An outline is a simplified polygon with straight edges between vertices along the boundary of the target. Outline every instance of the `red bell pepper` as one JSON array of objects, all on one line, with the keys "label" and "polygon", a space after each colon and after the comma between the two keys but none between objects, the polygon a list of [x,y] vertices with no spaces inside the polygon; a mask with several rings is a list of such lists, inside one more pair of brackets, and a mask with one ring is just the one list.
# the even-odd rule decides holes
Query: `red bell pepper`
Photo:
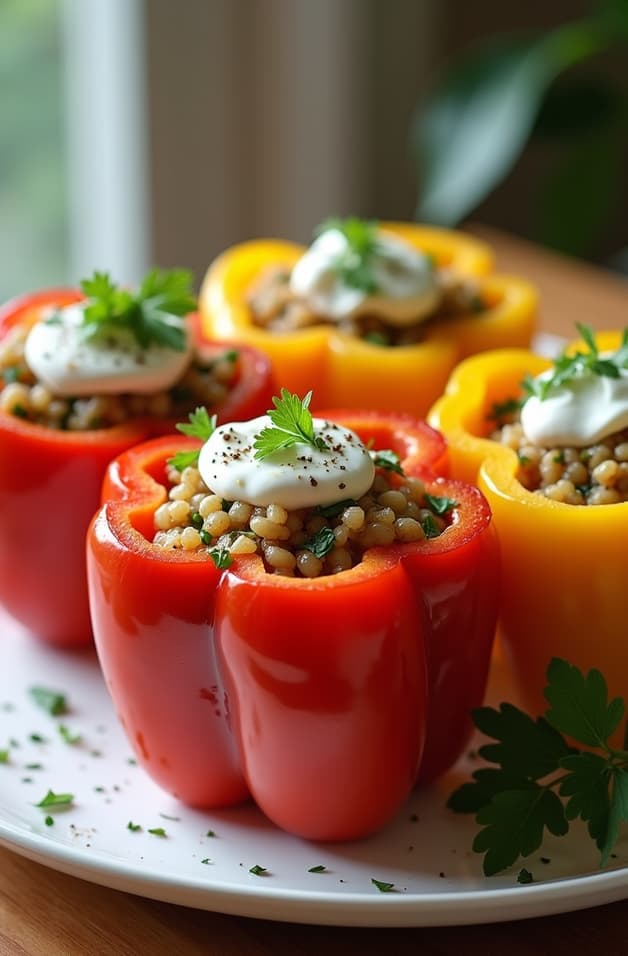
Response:
[{"label": "red bell pepper", "polygon": [[471,708],[482,702],[496,620],[498,560],[488,504],[476,488],[432,473],[445,467],[444,440],[425,425],[403,417],[354,412],[318,414],[342,422],[379,448],[393,448],[404,460],[406,474],[423,477],[430,492],[458,501],[451,525],[438,538],[368,550],[360,564],[339,574],[312,579],[287,578],[267,573],[258,555],[236,557],[230,568],[219,571],[206,554],[161,549],[152,544],[154,510],[165,500],[165,462],[177,452],[199,446],[193,439],[161,437],[125,452],[111,465],[104,487],[105,502],[88,533],[88,576],[95,641],[105,678],[124,728],[141,764],[156,782],[186,803],[206,807],[229,806],[251,795],[268,817],[283,828],[310,839],[352,839],[380,828],[403,803],[417,779],[429,780],[453,763],[468,740]]},{"label": "red bell pepper", "polygon": [[[89,642],[91,635],[85,569],[84,542],[87,527],[100,502],[100,490],[107,464],[125,449],[148,437],[172,431],[173,420],[137,419],[115,427],[80,432],[51,429],[0,411],[0,600],[12,615],[40,638],[59,645],[76,645]],[[218,415],[220,421],[247,418],[264,412],[274,391],[268,359],[252,348],[239,346],[241,376]],[[84,297],[74,289],[47,290],[13,300],[0,309],[0,340],[14,325],[35,320],[43,308],[68,305]],[[224,352],[225,344],[202,340],[197,316],[189,317],[204,352]]]}]

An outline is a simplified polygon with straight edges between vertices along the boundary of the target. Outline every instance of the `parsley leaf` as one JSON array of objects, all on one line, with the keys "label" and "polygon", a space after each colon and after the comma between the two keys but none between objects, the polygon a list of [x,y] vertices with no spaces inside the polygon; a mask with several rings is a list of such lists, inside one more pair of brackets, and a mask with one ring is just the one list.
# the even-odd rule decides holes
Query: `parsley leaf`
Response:
[{"label": "parsley leaf", "polygon": [[320,437],[315,434],[312,416],[309,410],[312,394],[310,390],[302,399],[282,387],[280,398],[273,397],[274,409],[269,409],[267,413],[271,420],[273,427],[265,427],[256,438],[254,445],[256,450],[255,458],[262,459],[279,450],[300,443],[308,444],[320,451],[327,450],[328,446]]},{"label": "parsley leaf", "polygon": [[36,704],[52,716],[59,716],[67,713],[67,704],[65,696],[61,693],[42,686],[33,686],[29,688],[29,694]]},{"label": "parsley leaf", "polygon": [[606,682],[599,671],[593,669],[586,676],[577,668],[560,659],[552,659],[547,672],[548,685],[543,694],[551,706],[546,718],[557,730],[590,746],[604,747],[605,742],[615,731],[623,718],[625,709],[623,701],[617,697],[608,704]]},{"label": "parsley leaf", "polygon": [[147,832],[150,834],[163,838],[167,838],[167,833],[163,827],[156,827],[152,828],[149,828]]},{"label": "parsley leaf", "polygon": [[195,308],[196,302],[191,290],[192,275],[186,270],[165,270],[153,269],[143,279],[136,293],[116,286],[107,273],[95,272],[92,277],[81,281],[81,288],[87,299],[83,312],[83,331],[86,338],[101,338],[121,329],[128,330],[143,349],[153,344],[181,351],[185,348],[186,330],[183,322],[177,321]]},{"label": "parsley leaf", "polygon": [[78,745],[81,741],[81,734],[72,732],[66,725],[60,724],[58,727],[59,736],[69,745]]},{"label": "parsley leaf", "polygon": [[457,507],[460,503],[446,496],[439,496],[426,493],[425,495],[425,499],[429,508],[437,515],[443,515]]},{"label": "parsley leaf", "polygon": [[355,217],[343,218],[332,218],[325,221],[317,230],[317,234],[330,230],[337,230],[343,235],[348,247],[335,258],[331,267],[345,285],[362,291],[369,295],[375,294],[379,289],[372,267],[373,257],[378,253],[377,230],[377,223]]},{"label": "parsley leaf", "polygon": [[301,547],[313,553],[319,559],[325,557],[334,547],[336,540],[333,529],[329,527],[325,526],[318,531],[312,538],[304,543]]},{"label": "parsley leaf", "polygon": [[371,877],[371,884],[375,886],[380,892],[385,893],[394,892],[394,883],[391,882],[381,881]]},{"label": "parsley leaf", "polygon": [[308,870],[309,873],[321,873],[325,871],[326,871],[326,866],[322,864],[321,864],[310,867]]},{"label": "parsley leaf", "polygon": [[402,476],[404,475],[400,457],[397,453],[388,449],[370,451],[371,457],[375,466],[384,470],[392,471]]},{"label": "parsley leaf", "polygon": [[543,402],[554,390],[584,374],[591,373],[602,377],[619,378],[622,369],[628,368],[628,328],[623,331],[620,348],[610,356],[600,358],[593,330],[588,326],[576,322],[577,329],[588,351],[577,350],[571,354],[564,352],[556,359],[551,373],[534,379],[528,375],[522,380],[522,387],[528,396],[534,396]]},{"label": "parsley leaf", "polygon": [[268,872],[266,868],[256,864],[249,869],[249,873],[256,875],[262,875]]},{"label": "parsley leaf", "polygon": [[227,548],[216,548],[209,551],[209,555],[213,561],[217,569],[222,570],[226,569],[232,565],[233,559]]},{"label": "parsley leaf", "polygon": [[[217,423],[217,418],[215,414],[210,417],[205,407],[200,406],[188,415],[189,423],[178,423],[175,428],[187,436],[194,437],[206,442],[216,429]],[[179,452],[166,462],[180,472],[187,467],[195,467],[198,463],[200,448],[189,451]]]},{"label": "parsley leaf", "polygon": [[[462,785],[449,798],[448,806],[458,812],[473,812],[482,828],[474,840],[473,849],[484,854],[483,868],[486,875],[494,874],[536,851],[541,846],[545,829],[558,836],[566,835],[572,820],[583,820],[600,853],[601,866],[607,862],[617,839],[620,823],[628,821],[628,751],[614,749],[609,742],[624,718],[625,706],[621,698],[608,699],[607,685],[601,673],[594,669],[586,674],[564,660],[554,658],[548,668],[545,696],[550,706],[544,717],[533,719],[511,704],[503,703],[499,709],[484,707],[472,712],[476,727],[495,742],[481,746],[479,755],[497,766],[476,769],[472,781]],[[567,743],[565,736],[569,737],[593,749],[580,749]]]},{"label": "parsley leaf", "polygon": [[215,414],[210,417],[205,407],[201,406],[189,413],[189,423],[178,423],[176,426],[177,430],[188,436],[195,437],[204,442],[208,440],[215,430],[217,422],[217,417]]},{"label": "parsley leaf", "polygon": [[63,806],[68,806],[72,804],[74,799],[74,795],[70,793],[56,793],[49,789],[47,793],[39,803],[35,804],[35,806],[43,808],[49,808]]}]

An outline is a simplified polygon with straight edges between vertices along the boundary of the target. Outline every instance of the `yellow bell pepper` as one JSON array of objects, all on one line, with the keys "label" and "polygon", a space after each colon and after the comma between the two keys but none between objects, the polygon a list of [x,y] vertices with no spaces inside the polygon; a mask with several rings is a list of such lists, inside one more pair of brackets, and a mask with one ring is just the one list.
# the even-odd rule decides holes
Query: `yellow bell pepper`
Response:
[{"label": "yellow bell pepper", "polygon": [[382,228],[394,233],[434,258],[437,268],[449,267],[462,276],[479,278],[487,309],[477,314],[428,323],[421,343],[396,347],[382,346],[341,333],[329,326],[315,326],[288,333],[269,332],[253,324],[246,296],[258,277],[271,266],[284,266],[290,270],[306,249],[293,243],[273,240],[251,241],[234,246],[216,259],[207,271],[200,293],[200,306],[205,332],[213,338],[250,342],[271,357],[277,382],[298,394],[313,388],[319,407],[376,407],[382,411],[409,412],[422,417],[442,390],[455,363],[471,353],[501,346],[528,346],[534,329],[537,301],[536,290],[524,280],[490,274],[493,260],[491,250],[485,243],[458,232],[402,223],[381,223]]},{"label": "yellow bell pepper", "polygon": [[[521,394],[520,384],[525,374],[537,375],[552,363],[524,350],[500,350],[466,359],[452,374],[445,393],[428,415],[430,424],[443,432],[450,447],[450,470],[454,477],[476,482],[489,500],[501,545],[503,574],[501,588],[500,633],[523,702],[534,714],[543,712],[547,705],[542,696],[547,666],[553,656],[563,657],[582,669],[599,668],[606,677],[611,695],[625,695],[628,684],[628,643],[625,632],[628,567],[628,502],[595,506],[576,506],[555,501],[525,489],[516,478],[519,463],[515,451],[487,438],[492,428],[489,416],[493,404]],[[596,336],[600,351],[616,349],[620,343],[620,334],[606,333]]]}]

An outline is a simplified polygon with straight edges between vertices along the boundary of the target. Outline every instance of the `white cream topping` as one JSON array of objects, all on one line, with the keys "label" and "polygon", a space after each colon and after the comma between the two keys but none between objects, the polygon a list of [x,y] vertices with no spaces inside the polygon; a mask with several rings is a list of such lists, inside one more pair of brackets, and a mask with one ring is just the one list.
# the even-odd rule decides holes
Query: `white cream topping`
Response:
[{"label": "white cream topping", "polygon": [[202,479],[213,492],[228,500],[240,500],[259,507],[277,503],[289,510],[331,504],[348,498],[359,499],[371,486],[374,476],[374,464],[368,451],[356,434],[344,426],[320,419],[313,419],[315,433],[328,446],[326,450],[318,450],[307,443],[299,443],[277,451],[263,459],[255,458],[254,442],[263,429],[274,425],[267,415],[245,422],[238,422],[218,427],[201,449],[198,466]]},{"label": "white cream topping", "polygon": [[[153,343],[142,349],[129,329],[121,329],[106,333],[102,339],[86,340],[81,330],[84,303],[78,303],[55,312],[52,322],[42,319],[32,327],[25,344],[25,359],[33,374],[57,396],[79,396],[118,393],[138,393],[145,394],[162,391],[174,385],[188,366],[192,351],[192,341],[187,334],[185,350],[179,351]],[[183,319],[172,315],[171,324],[185,328]]]},{"label": "white cream topping", "polygon": [[[544,447],[557,445],[584,447],[628,426],[628,370],[622,369],[617,379],[598,375],[590,371],[581,372],[563,385],[551,391],[544,401],[533,395],[524,404],[521,411],[521,423],[525,435],[531,443]],[[537,377],[544,381],[553,374],[551,370]]]},{"label": "white cream topping", "polygon": [[294,294],[306,300],[313,312],[336,320],[365,313],[381,316],[390,324],[401,327],[421,321],[434,311],[440,300],[440,292],[433,267],[427,256],[397,236],[378,230],[376,234],[377,247],[368,263],[377,291],[374,295],[346,284],[336,267],[337,259],[351,250],[349,242],[340,230],[333,228],[322,233],[296,263],[290,276],[290,287]]}]

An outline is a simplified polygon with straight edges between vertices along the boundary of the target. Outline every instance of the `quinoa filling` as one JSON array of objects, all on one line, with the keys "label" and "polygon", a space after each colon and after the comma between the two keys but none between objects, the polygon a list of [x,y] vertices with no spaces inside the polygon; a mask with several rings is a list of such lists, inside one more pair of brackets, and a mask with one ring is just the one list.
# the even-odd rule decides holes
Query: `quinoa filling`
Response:
[{"label": "quinoa filling", "polygon": [[413,324],[400,328],[386,322],[382,316],[366,315],[349,316],[339,321],[323,315],[313,314],[305,301],[294,293],[290,286],[290,270],[285,267],[275,266],[263,272],[251,289],[248,298],[248,303],[254,323],[269,332],[284,333],[319,325],[333,326],[343,333],[381,346],[402,346],[415,344],[423,338],[429,323],[445,319],[480,313],[488,309],[489,304],[484,300],[479,282],[472,278],[463,278],[448,269],[438,269],[436,275],[440,293],[439,303],[432,315]]},{"label": "quinoa filling", "polygon": [[78,431],[110,427],[144,416],[163,418],[184,416],[191,407],[202,405],[212,409],[222,404],[238,380],[240,373],[239,355],[235,350],[226,350],[208,361],[195,352],[190,364],[179,381],[171,389],[149,394],[97,395],[77,398],[56,396],[37,379],[25,361],[24,346],[30,327],[24,324],[14,327],[0,343],[0,410],[21,418],[29,422],[55,429]]},{"label": "quinoa filling", "polygon": [[225,501],[205,485],[196,466],[187,467],[180,471],[172,465],[167,465],[168,500],[156,510],[154,518],[155,533],[153,543],[162,548],[207,553],[219,567],[226,567],[236,555],[257,553],[262,557],[267,573],[310,578],[342,572],[358,564],[367,548],[417,541],[439,536],[450,523],[456,501],[428,494],[421,480],[378,467],[371,489],[358,500],[345,500],[329,505],[288,511],[279,503],[260,508],[241,501]]},{"label": "quinoa filling", "polygon": [[613,504],[628,501],[628,429],[624,429],[586,447],[557,446],[549,448],[541,447],[528,441],[519,420],[519,401],[513,399],[496,406],[490,416],[498,425],[489,437],[517,452],[519,465],[516,477],[525,488],[557,501],[575,505],[590,505]]}]

